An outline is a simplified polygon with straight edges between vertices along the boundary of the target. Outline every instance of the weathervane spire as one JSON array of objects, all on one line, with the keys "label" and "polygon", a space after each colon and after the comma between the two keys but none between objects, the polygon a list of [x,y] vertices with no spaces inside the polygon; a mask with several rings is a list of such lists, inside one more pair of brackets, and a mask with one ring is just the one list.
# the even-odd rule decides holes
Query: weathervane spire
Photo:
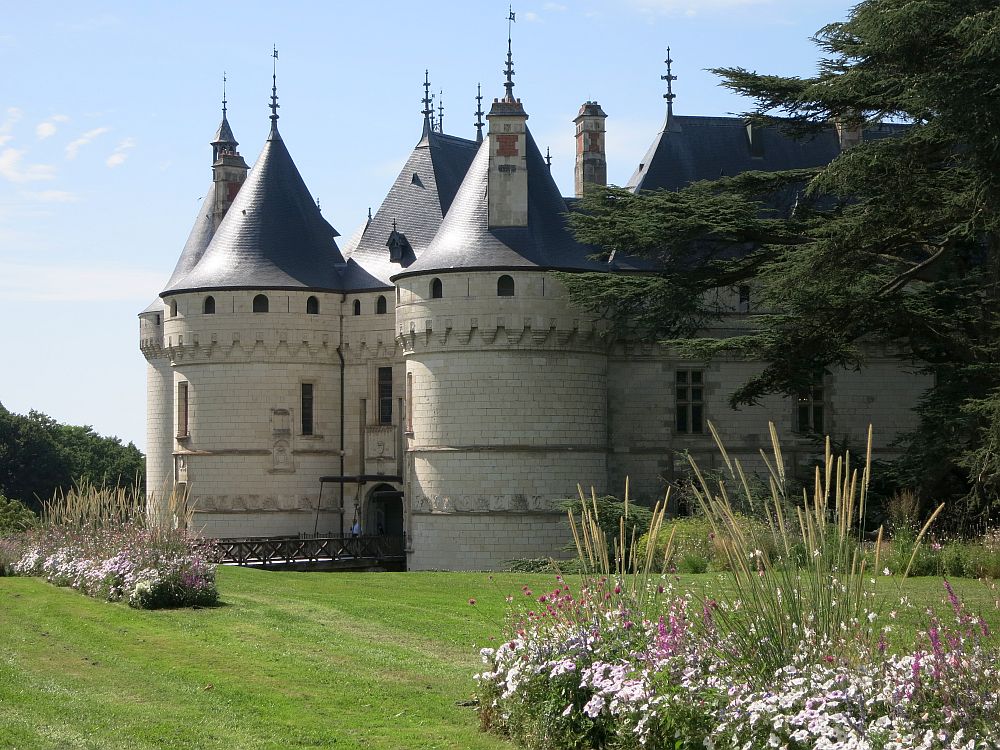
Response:
[{"label": "weathervane spire", "polygon": [[425,108],[421,111],[424,117],[424,136],[431,131],[431,120],[433,113],[433,109],[431,105],[432,99],[430,92],[429,71],[425,68],[424,95],[422,102]]},{"label": "weathervane spire", "polygon": [[667,71],[666,75],[661,75],[661,80],[667,81],[667,92],[662,97],[667,100],[667,118],[672,117],[672,104],[676,96],[672,91],[672,82],[677,80],[677,76],[671,74],[671,66],[673,61],[670,56],[670,48],[668,45],[667,50],[667,57],[665,61],[667,67]]},{"label": "weathervane spire", "polygon": [[223,119],[226,120],[227,108],[227,103],[226,86],[227,78],[226,73],[224,70],[223,83],[223,90],[222,109]]},{"label": "weathervane spire", "polygon": [[545,160],[549,171],[551,172],[551,167],[552,161],[550,153],[550,149],[547,145],[546,151]]},{"label": "weathervane spire", "polygon": [[481,84],[477,82],[477,96],[475,97],[477,101],[477,109],[475,113],[477,119],[475,125],[477,132],[476,139],[476,143],[482,143],[483,139],[483,128],[484,124],[482,118],[484,114],[481,107],[482,100],[481,89]]},{"label": "weathervane spire", "polygon": [[439,90],[438,107],[438,132],[444,134],[443,125],[443,89]]},{"label": "weathervane spire", "polygon": [[504,72],[506,80],[504,84],[505,90],[505,94],[504,101],[514,102],[513,91],[514,84],[513,81],[514,72],[512,60],[512,50],[511,33],[512,23],[515,22],[515,13],[509,5],[508,26],[508,50],[506,67]]},{"label": "weathervane spire", "polygon": [[278,59],[278,51],[274,45],[272,55],[273,59],[272,86],[272,91],[270,108],[272,113],[270,117],[272,124],[272,131],[277,130],[277,121],[279,118],[277,111],[280,106],[278,103],[278,99],[276,91],[276,63]]}]

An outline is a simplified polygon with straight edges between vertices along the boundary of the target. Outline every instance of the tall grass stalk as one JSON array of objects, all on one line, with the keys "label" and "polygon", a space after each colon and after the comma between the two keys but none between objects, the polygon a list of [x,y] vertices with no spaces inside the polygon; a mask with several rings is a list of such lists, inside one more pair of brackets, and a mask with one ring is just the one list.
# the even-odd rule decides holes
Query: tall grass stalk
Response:
[{"label": "tall grass stalk", "polygon": [[[596,493],[592,487],[589,502],[579,484],[577,488],[581,502],[581,514],[579,518],[569,509],[568,517],[581,567],[584,586],[590,591],[601,590],[605,578],[613,577],[615,582],[613,589],[617,597],[630,605],[643,610],[653,589],[649,580],[660,567],[654,559],[658,548],[656,544],[646,544],[643,554],[639,554],[642,548],[635,536],[635,528],[628,524],[630,499],[629,482],[626,477],[623,514],[619,520],[618,536],[609,542],[600,524]],[[649,538],[655,540],[661,532],[671,492],[668,488],[665,498],[654,506],[649,529]],[[662,552],[664,561],[673,556],[674,528]]]},{"label": "tall grass stalk", "polygon": [[[880,631],[871,623],[877,618],[874,576],[879,572],[883,532],[880,527],[875,541],[874,570],[868,569],[864,535],[871,470],[872,431],[869,427],[865,459],[860,473],[849,452],[834,457],[829,436],[825,442],[823,463],[815,469],[811,496],[804,488],[801,503],[793,503],[787,493],[785,469],[776,427],[770,423],[771,455],[760,452],[767,471],[770,496],[763,509],[777,554],[773,559],[767,552],[770,546],[754,524],[740,524],[724,480],[711,487],[693,459],[688,457],[695,477],[691,490],[721,545],[729,573],[729,589],[715,609],[715,619],[744,653],[743,663],[755,676],[766,679],[806,646],[839,651],[842,657],[851,650],[849,641],[860,639],[863,646],[874,647]],[[753,503],[746,474],[738,459],[731,459],[711,422],[709,426],[730,478],[742,488],[748,502]],[[941,512],[941,505],[924,527],[915,541],[914,555],[932,521]]]}]

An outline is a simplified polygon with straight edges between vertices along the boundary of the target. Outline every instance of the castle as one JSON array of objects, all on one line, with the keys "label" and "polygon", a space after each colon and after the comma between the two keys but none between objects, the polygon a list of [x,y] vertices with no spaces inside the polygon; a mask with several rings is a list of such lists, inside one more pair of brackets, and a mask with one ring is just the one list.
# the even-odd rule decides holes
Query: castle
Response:
[{"label": "castle", "polygon": [[[365,533],[405,537],[408,569],[493,569],[513,558],[559,555],[570,531],[555,501],[574,495],[577,484],[619,494],[630,476],[633,497],[660,498],[667,481],[685,469],[684,449],[709,468],[718,462],[706,420],[717,424],[730,453],[752,463],[766,444],[766,420],[776,421],[792,466],[812,455],[816,433],[828,432],[862,442],[870,422],[876,424],[876,453],[886,452],[895,434],[915,424],[909,408],[929,384],[887,349],[873,348],[865,371],[832,370],[795,399],[773,395],[757,407],[733,411],[726,397],[761,364],[735,358],[704,363],[681,359],[656,343],[627,344],[611,340],[589,314],[570,305],[555,272],[642,273],[643,267],[626,258],[601,259],[600,249],[580,244],[567,229],[565,215],[574,200],[562,197],[527,126],[528,112],[513,92],[510,47],[504,92],[469,139],[446,134],[434,120],[426,79],[422,129],[416,146],[378,210],[342,246],[305,186],[278,129],[276,81],[272,88],[270,132],[252,171],[241,156],[225,110],[213,141],[212,185],[161,297],[140,314],[140,345],[148,364],[147,485],[154,514],[172,488],[187,488],[195,506],[194,527],[210,537],[348,533],[357,522]],[[722,174],[823,165],[866,134],[833,128],[809,141],[793,140],[774,128],[755,128],[738,118],[675,116],[668,68],[667,117],[628,185],[634,190],[671,189]],[[606,182],[605,114],[596,102],[585,102],[576,118],[575,194]],[[755,308],[750,287],[718,290],[715,336],[753,326]]]}]

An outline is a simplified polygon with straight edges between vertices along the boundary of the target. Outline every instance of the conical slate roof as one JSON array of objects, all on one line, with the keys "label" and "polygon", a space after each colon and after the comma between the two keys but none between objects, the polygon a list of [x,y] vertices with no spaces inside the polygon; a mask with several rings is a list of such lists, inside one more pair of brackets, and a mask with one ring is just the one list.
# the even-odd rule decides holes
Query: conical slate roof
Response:
[{"label": "conical slate roof", "polygon": [[230,146],[233,150],[239,145],[236,140],[224,110],[222,119],[211,144],[212,146],[225,145]]},{"label": "conical slate roof", "polygon": [[[477,144],[473,141],[425,129],[420,141],[414,149],[376,213],[351,239],[345,248],[345,255],[371,274],[378,282],[379,287],[391,287],[390,277],[407,267],[423,254],[435,236],[444,216],[448,211],[476,153]],[[396,263],[391,262],[387,242],[395,227],[396,231],[404,235],[410,250]]]},{"label": "conical slate roof", "polygon": [[394,276],[393,280],[420,273],[465,270],[523,270],[610,271],[608,264],[588,257],[600,252],[599,248],[577,242],[566,226],[565,215],[567,207],[529,131],[527,131],[528,223],[526,227],[489,228],[488,197],[489,138],[483,143],[433,241],[416,262]]},{"label": "conical slate roof", "polygon": [[199,290],[252,288],[342,291],[342,281],[337,268],[345,263],[334,239],[339,234],[322,216],[299,173],[274,123],[258,160],[201,258],[188,273],[169,284],[162,294]]},{"label": "conical slate roof", "polygon": [[213,227],[212,210],[214,199],[215,184],[210,184],[206,192],[205,198],[191,231],[169,280],[166,285],[167,290],[192,270],[201,258],[212,239],[214,231]]}]

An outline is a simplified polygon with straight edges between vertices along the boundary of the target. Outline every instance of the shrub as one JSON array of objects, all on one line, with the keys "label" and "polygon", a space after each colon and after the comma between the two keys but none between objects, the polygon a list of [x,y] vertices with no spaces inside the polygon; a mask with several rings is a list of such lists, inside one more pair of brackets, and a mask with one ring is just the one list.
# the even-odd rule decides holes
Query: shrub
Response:
[{"label": "shrub", "polygon": [[26,505],[15,499],[9,499],[0,493],[0,537],[10,534],[23,531],[36,525],[39,519]]}]

